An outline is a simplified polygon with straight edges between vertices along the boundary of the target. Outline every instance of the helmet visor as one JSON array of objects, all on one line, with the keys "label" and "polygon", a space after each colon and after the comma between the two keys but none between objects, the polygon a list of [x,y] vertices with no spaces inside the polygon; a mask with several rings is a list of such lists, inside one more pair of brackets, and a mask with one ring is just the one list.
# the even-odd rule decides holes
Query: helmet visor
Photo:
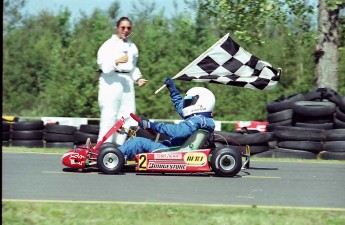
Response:
[{"label": "helmet visor", "polygon": [[183,101],[183,108],[186,108],[187,107],[195,104],[199,98],[199,95],[195,95],[197,96],[186,96]]}]

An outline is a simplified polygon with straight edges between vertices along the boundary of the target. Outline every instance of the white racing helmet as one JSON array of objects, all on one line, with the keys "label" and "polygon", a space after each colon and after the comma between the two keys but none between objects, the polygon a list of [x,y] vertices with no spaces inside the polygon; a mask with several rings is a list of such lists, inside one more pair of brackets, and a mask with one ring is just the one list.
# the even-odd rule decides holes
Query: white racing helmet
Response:
[{"label": "white racing helmet", "polygon": [[183,110],[182,108],[183,117],[185,118],[193,114],[212,112],[215,106],[215,97],[213,93],[209,90],[203,87],[194,87],[190,89],[189,89],[186,94],[183,100]]}]

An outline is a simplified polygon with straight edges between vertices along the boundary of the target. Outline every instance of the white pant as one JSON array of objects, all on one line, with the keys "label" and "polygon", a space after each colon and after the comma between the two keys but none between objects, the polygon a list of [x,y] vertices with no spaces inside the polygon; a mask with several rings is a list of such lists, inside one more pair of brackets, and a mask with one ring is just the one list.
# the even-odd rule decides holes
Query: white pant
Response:
[{"label": "white pant", "polygon": [[[100,128],[98,137],[98,141],[101,141],[103,137],[118,120],[123,116],[126,120],[124,127],[128,128],[131,126],[136,126],[137,122],[130,117],[130,113],[135,113],[136,106],[135,105],[135,96],[134,83],[129,73],[120,73],[112,72],[106,74],[102,73],[99,79],[99,84],[98,101],[100,109]],[[127,135],[123,135],[116,133],[108,138],[105,142],[114,142],[121,145],[126,141]]]}]

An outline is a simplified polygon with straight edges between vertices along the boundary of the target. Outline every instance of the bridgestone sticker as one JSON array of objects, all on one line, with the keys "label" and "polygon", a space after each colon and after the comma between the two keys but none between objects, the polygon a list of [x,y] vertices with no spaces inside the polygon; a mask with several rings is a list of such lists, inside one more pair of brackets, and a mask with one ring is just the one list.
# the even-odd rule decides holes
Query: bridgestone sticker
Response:
[{"label": "bridgestone sticker", "polygon": [[159,169],[176,170],[186,170],[186,165],[184,164],[162,164],[150,162],[147,168],[148,169]]}]

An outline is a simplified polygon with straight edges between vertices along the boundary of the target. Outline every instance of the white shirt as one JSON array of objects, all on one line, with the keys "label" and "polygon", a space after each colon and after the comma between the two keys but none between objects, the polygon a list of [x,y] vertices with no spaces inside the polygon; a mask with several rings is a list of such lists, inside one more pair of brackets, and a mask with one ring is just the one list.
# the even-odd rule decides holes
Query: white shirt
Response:
[{"label": "white shirt", "polygon": [[[128,39],[126,43],[121,39],[119,39],[117,35],[113,34],[110,39],[106,40],[99,49],[97,55],[97,62],[101,70],[105,73],[117,72],[132,73],[132,77],[134,81],[135,81],[142,77],[140,70],[136,66],[139,53],[137,46]],[[126,54],[128,55],[128,63],[120,63],[116,66],[115,60]]]}]

